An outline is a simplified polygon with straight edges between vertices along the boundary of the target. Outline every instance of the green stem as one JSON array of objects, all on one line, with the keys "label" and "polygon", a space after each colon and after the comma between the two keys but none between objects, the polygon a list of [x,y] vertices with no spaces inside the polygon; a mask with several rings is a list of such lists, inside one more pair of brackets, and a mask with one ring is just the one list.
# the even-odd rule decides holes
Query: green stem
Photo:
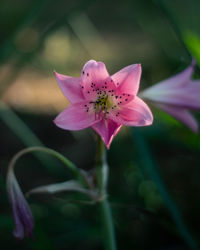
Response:
[{"label": "green stem", "polygon": [[99,207],[101,212],[102,224],[103,228],[104,238],[105,249],[108,250],[115,250],[117,249],[115,237],[115,233],[113,224],[112,215],[109,203],[107,199],[106,198],[99,202]]},{"label": "green stem", "polygon": [[117,248],[116,243],[115,234],[112,215],[109,203],[107,197],[107,192],[108,170],[108,166],[106,160],[106,152],[105,147],[100,137],[98,136],[97,146],[96,157],[96,165],[97,183],[99,191],[99,199],[97,202],[98,207],[100,210],[101,214],[103,231],[104,235],[104,241],[105,249],[108,250],[116,250]]},{"label": "green stem", "polygon": [[28,153],[37,151],[46,153],[51,155],[55,157],[63,163],[69,170],[73,172],[73,173],[80,181],[80,182],[85,184],[86,182],[83,174],[82,173],[74,164],[61,154],[54,150],[46,147],[40,147],[36,146],[34,147],[30,147],[22,150],[15,155],[12,159],[9,165],[9,167],[8,171],[13,168],[19,158],[20,158],[24,155]]},{"label": "green stem", "polygon": [[96,155],[95,160],[95,164],[97,180],[97,184],[99,192],[100,199],[102,199],[102,197],[106,195],[106,191],[108,172],[108,168],[106,160],[106,152],[105,147],[100,137],[98,135],[97,140]]}]

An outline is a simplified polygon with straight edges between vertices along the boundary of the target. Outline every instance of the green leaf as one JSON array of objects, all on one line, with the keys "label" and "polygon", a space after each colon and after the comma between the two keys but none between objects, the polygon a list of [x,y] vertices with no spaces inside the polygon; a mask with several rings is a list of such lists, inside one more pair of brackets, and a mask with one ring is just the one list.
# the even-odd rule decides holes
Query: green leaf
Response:
[{"label": "green leaf", "polygon": [[200,36],[199,36],[195,33],[191,31],[188,31],[183,34],[183,36],[184,40],[186,44],[186,45],[191,53],[195,58],[199,65],[200,63]]},{"label": "green leaf", "polygon": [[74,180],[70,180],[65,182],[60,183],[52,184],[38,187],[31,190],[26,194],[28,195],[32,194],[45,193],[50,193],[52,194],[61,192],[65,192],[74,191],[82,193],[87,195],[91,197],[93,197],[97,195],[96,192],[89,190],[85,189],[78,181]]},{"label": "green leaf", "polygon": [[150,177],[155,183],[157,186],[157,188],[161,195],[163,200],[171,215],[171,216],[175,223],[180,233],[187,244],[190,248],[191,249],[197,250],[198,249],[196,243],[193,239],[188,230],[182,218],[181,214],[175,204],[167,190],[163,181],[157,169],[157,164],[147,143],[142,135],[138,130],[133,128],[132,131],[133,136],[134,140],[137,144],[137,149],[139,157],[140,157],[141,163],[144,168],[148,173]]}]

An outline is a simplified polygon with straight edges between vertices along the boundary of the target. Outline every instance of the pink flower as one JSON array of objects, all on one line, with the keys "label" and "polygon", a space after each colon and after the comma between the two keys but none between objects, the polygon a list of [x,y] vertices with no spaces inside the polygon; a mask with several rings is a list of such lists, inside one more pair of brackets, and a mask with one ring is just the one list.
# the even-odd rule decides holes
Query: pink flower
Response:
[{"label": "pink flower", "polygon": [[63,111],[58,115],[54,121],[58,127],[68,130],[80,130],[91,126],[101,137],[108,149],[114,137],[119,131],[122,125],[131,126],[144,126],[152,124],[153,119],[151,111],[148,107],[140,98],[136,96],[138,91],[141,73],[141,68],[140,64],[135,64],[128,66],[111,76],[108,73],[104,63],[91,60],[84,65],[80,78],[75,78],[68,76],[59,74],[55,72],[56,79],[59,84],[62,91],[71,104]]},{"label": "pink flower", "polygon": [[178,74],[160,82],[157,84],[143,91],[140,95],[143,98],[149,99],[156,106],[172,116],[183,123],[187,126],[194,132],[198,132],[198,125],[195,119],[189,111],[190,110],[200,110],[200,80],[192,80],[191,77],[194,70],[195,62],[193,61],[190,66],[188,66],[185,70]]}]

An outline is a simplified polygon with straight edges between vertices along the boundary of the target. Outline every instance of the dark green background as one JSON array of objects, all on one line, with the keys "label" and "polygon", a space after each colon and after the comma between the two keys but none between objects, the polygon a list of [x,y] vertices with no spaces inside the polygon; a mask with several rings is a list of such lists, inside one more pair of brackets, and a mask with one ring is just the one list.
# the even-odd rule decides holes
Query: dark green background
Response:
[{"label": "dark green background", "polygon": [[[191,61],[191,54],[200,62],[200,31],[199,18],[200,0],[177,0],[159,1],[147,0],[125,1],[87,0],[83,1],[19,0],[0,0],[0,69],[8,64],[13,66],[9,73],[1,77],[0,90],[1,97],[18,76],[27,69],[41,74],[47,77],[51,76],[54,69],[63,74],[78,75],[85,62],[91,58],[104,61],[111,74],[128,65],[141,62],[143,71],[141,82],[141,89],[167,78],[184,69]],[[113,213],[119,249],[128,249],[178,250],[187,249],[194,244],[199,245],[200,177],[199,165],[200,135],[192,133],[189,129],[162,112],[153,108],[154,123],[150,128],[123,128],[114,140],[108,153],[108,161],[110,168],[109,197]],[[67,194],[52,196],[43,195],[31,197],[29,201],[35,218],[34,240],[28,239],[18,242],[12,235],[13,225],[12,216],[5,188],[6,169],[12,156],[24,147],[39,144],[24,127],[24,124],[46,145],[64,154],[81,168],[93,169],[95,146],[95,133],[89,129],[73,133],[59,129],[51,122],[57,114],[34,112],[21,110],[14,106],[10,107],[15,113],[1,105],[0,110],[0,179],[0,239],[1,249],[78,249],[103,249],[99,212],[96,206],[81,202],[86,198],[76,194]],[[16,173],[24,193],[35,186],[64,181],[72,176],[58,161],[45,157],[28,155],[19,161]],[[69,52],[64,63],[58,59],[53,60],[49,50],[51,60],[43,55],[48,38],[66,33],[70,41],[68,45]],[[195,112],[196,118],[199,119],[199,113]],[[33,29],[37,36],[32,36]],[[197,71],[195,78],[200,77]]]}]

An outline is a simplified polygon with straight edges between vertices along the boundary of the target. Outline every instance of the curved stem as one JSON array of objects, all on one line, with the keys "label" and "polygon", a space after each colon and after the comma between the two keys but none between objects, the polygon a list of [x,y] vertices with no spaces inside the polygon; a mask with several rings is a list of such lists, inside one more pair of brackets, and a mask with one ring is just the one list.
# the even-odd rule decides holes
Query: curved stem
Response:
[{"label": "curved stem", "polygon": [[107,197],[107,191],[108,171],[108,167],[106,159],[106,152],[105,147],[100,137],[98,136],[97,146],[96,157],[96,163],[97,183],[99,191],[99,199],[97,204],[100,210],[101,214],[104,237],[105,250],[115,250],[117,249],[116,244],[115,233],[113,224],[113,220],[109,203]]},{"label": "curved stem", "polygon": [[34,147],[30,147],[22,150],[15,155],[12,159],[9,165],[8,170],[8,171],[13,168],[19,158],[26,154],[31,152],[38,151],[46,153],[52,155],[62,162],[66,166],[67,166],[69,170],[73,172],[73,173],[81,182],[85,184],[86,183],[84,175],[82,173],[74,164],[61,154],[54,150],[46,147],[40,147],[36,146]]}]

